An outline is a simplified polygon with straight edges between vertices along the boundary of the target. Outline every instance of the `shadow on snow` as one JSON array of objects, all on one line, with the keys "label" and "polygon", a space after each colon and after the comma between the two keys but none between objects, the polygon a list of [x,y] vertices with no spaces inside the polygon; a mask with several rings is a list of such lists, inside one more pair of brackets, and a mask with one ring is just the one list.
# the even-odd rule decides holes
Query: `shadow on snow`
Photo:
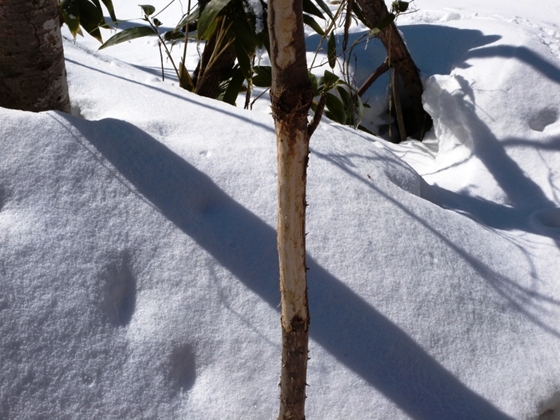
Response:
[{"label": "shadow on snow", "polygon": [[[110,119],[94,122],[89,122],[58,113],[57,120],[71,131],[70,125],[76,128],[118,171],[141,195],[148,202],[194,240],[249,288],[277,310],[279,301],[278,269],[275,230],[220,189],[211,179],[143,131],[126,122]],[[354,371],[414,419],[509,419],[509,417],[464,385],[439,364],[401,329],[319,265],[308,254],[310,307],[312,318],[311,337],[343,364]],[[327,307],[316,316],[312,312],[321,307]],[[79,142],[90,151],[91,147],[77,137]],[[109,130],[113,136],[103,135]]]}]

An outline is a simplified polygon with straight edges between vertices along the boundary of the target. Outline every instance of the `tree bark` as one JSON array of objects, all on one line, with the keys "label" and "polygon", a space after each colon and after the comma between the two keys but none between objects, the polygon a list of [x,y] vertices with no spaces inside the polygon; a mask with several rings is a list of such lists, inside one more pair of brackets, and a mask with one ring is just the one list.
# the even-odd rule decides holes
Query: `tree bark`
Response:
[{"label": "tree bark", "polygon": [[[377,36],[383,44],[389,56],[388,64],[397,71],[412,102],[414,113],[414,120],[416,131],[413,136],[422,140],[426,132],[431,126],[432,122],[431,118],[423,108],[422,101],[423,86],[420,78],[418,69],[415,64],[394,23],[392,23],[380,31]],[[387,8],[383,0],[357,0],[360,6],[367,23],[370,28],[375,28],[389,13]]]},{"label": "tree bark", "polygon": [[60,25],[60,10],[58,0],[0,0],[0,75],[0,106],[10,108],[36,112],[50,110],[70,111],[70,107]]},{"label": "tree bark", "polygon": [[306,174],[309,150],[308,114],[313,98],[312,87],[308,76],[303,25],[303,13],[302,0],[268,0],[268,16],[272,77],[270,96],[277,137],[278,167],[278,215],[277,238],[280,272],[280,283],[282,306],[281,324],[282,328],[282,363],[280,385],[280,401],[279,420],[305,420],[306,379],[308,354],[309,315],[307,295],[307,272],[305,256],[305,236]]}]

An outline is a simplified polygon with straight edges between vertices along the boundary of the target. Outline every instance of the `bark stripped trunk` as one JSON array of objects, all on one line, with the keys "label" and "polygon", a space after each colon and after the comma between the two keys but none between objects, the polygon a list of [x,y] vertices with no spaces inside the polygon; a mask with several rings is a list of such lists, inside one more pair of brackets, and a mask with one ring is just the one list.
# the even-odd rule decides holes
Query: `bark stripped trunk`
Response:
[{"label": "bark stripped trunk", "polygon": [[[377,36],[383,44],[389,56],[388,64],[398,73],[411,100],[414,112],[414,121],[416,129],[415,137],[421,140],[426,132],[431,126],[431,118],[423,108],[422,101],[423,86],[420,79],[419,72],[394,23],[390,23],[386,28],[379,32]],[[366,21],[370,28],[375,28],[389,13],[387,8],[383,0],[357,0],[361,8]]]},{"label": "bark stripped trunk", "polygon": [[280,271],[280,286],[282,298],[282,362],[280,386],[280,401],[279,420],[305,420],[306,376],[307,371],[309,315],[307,297],[307,283],[305,253],[305,242],[306,172],[309,152],[308,111],[311,105],[313,94],[307,70],[303,27],[302,0],[268,0],[268,18],[271,49],[272,84],[270,93],[277,138],[278,164],[278,216],[277,237]]},{"label": "bark stripped trunk", "polygon": [[10,108],[37,112],[48,110],[58,110],[70,113],[70,107],[60,27],[60,12],[58,0],[0,0],[0,70],[0,106]]}]

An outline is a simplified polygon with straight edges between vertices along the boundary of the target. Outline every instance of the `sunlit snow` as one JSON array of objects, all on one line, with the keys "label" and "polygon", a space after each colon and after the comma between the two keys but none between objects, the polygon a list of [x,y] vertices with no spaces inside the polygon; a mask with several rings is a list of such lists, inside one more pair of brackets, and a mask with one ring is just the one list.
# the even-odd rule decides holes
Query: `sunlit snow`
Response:
[{"label": "sunlit snow", "polygon": [[[157,40],[145,38],[96,52],[99,44],[93,38],[72,39],[65,28],[65,51],[73,116],[53,111],[36,114],[0,108],[0,419],[271,419],[277,417],[280,362],[279,288],[276,249],[276,154],[274,128],[265,97],[251,111],[197,96],[178,87],[168,60],[164,60],[166,80],[162,82]],[[553,0],[537,3],[469,0],[452,9],[442,0],[416,0],[417,12],[399,17],[398,23],[425,83],[424,103],[435,124],[424,144],[413,140],[397,145],[324,119],[311,139],[308,186],[307,235],[311,324],[307,419],[469,419],[560,419],[560,6]],[[358,53],[357,77],[368,77],[368,66],[384,60],[379,42],[371,39],[366,50]],[[136,4],[113,0],[118,17],[140,17]],[[160,18],[166,27],[174,27],[181,12],[174,4]],[[385,86],[375,86],[370,93],[371,100],[384,101]],[[187,65],[196,64],[197,46],[191,42]],[[372,102],[372,111],[383,108],[383,102]],[[166,0],[152,2],[160,10]]]}]

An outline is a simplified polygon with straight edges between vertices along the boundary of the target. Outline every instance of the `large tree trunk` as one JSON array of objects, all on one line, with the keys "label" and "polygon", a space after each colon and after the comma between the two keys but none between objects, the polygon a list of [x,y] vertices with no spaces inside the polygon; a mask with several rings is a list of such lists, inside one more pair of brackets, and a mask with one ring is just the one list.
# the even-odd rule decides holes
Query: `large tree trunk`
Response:
[{"label": "large tree trunk", "polygon": [[[423,88],[418,69],[415,64],[394,23],[393,22],[377,34],[386,49],[389,56],[388,65],[393,68],[400,77],[408,94],[411,99],[414,113],[415,133],[415,137],[421,140],[426,132],[431,126],[432,122],[431,118],[423,108],[422,101]],[[387,8],[383,0],[358,0],[366,21],[370,28],[375,28],[389,13]]]},{"label": "large tree trunk", "polygon": [[268,0],[268,18],[272,74],[271,99],[273,116],[275,120],[278,156],[278,218],[277,235],[280,271],[280,284],[282,304],[281,324],[282,328],[282,362],[280,386],[280,401],[279,420],[305,420],[306,376],[307,371],[309,314],[307,296],[307,284],[305,252],[305,218],[306,172],[309,152],[308,113],[313,95],[306,64],[306,52],[303,27],[302,0]]},{"label": "large tree trunk", "polygon": [[10,108],[37,112],[48,110],[58,110],[70,113],[70,107],[60,27],[60,10],[58,0],[0,0],[0,60],[0,106]]}]

